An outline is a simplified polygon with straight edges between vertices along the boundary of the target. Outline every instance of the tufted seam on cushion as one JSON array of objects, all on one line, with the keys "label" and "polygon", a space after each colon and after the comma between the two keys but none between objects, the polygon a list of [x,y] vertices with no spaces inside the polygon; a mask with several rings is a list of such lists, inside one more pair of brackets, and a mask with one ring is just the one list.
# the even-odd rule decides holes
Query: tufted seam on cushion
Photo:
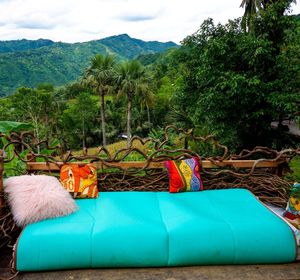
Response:
[{"label": "tufted seam on cushion", "polygon": [[166,252],[167,258],[166,266],[169,266],[170,254],[170,238],[168,229],[163,217],[161,209],[161,203],[159,197],[158,198],[159,193],[157,192],[154,193],[156,194],[155,196],[157,200],[158,204],[158,208],[160,215],[161,220],[164,227],[166,234],[167,240],[166,244],[167,242],[166,248],[167,248]]},{"label": "tufted seam on cushion", "polygon": [[237,254],[237,244],[236,240],[235,235],[232,228],[230,224],[224,217],[221,212],[219,208],[210,197],[209,193],[207,193],[207,197],[211,204],[211,206],[212,204],[215,210],[216,208],[216,214],[217,212],[220,218],[228,227],[229,228],[232,235],[232,236],[234,251],[233,261],[232,264],[236,264]]},{"label": "tufted seam on cushion", "polygon": [[98,198],[94,198],[96,199],[93,199],[94,209],[92,211],[94,212],[92,213],[91,213],[90,213],[93,220],[93,224],[90,232],[91,233],[90,238],[91,236],[90,245],[90,266],[91,268],[95,267],[93,265],[93,253],[94,239],[95,231],[94,233],[95,225],[95,220],[96,222],[94,214],[93,213],[96,213],[97,209],[97,203],[96,203]]}]

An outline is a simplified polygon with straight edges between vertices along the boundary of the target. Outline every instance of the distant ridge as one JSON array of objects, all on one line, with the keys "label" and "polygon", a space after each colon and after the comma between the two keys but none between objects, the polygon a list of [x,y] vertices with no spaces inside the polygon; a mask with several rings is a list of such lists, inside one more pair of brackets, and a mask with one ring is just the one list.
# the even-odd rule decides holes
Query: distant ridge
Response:
[{"label": "distant ridge", "polygon": [[151,41],[147,42],[139,39],[132,38],[127,34],[112,36],[106,38],[80,43],[71,43],[55,42],[45,39],[31,40],[21,39],[23,40],[0,41],[0,96],[8,95],[14,92],[16,88],[23,86],[30,87],[34,87],[40,83],[45,82],[51,83],[57,86],[76,80],[80,76],[92,57],[97,53],[105,54],[107,53],[116,55],[118,60],[132,59],[142,54],[151,54],[163,52],[172,47],[179,47],[175,43],[171,42],[164,43],[156,41]]},{"label": "distant ridge", "polygon": [[28,50],[35,49],[45,46],[49,46],[55,44],[53,41],[46,39],[30,40],[24,39],[20,39],[22,40],[1,41],[0,42],[0,53],[4,53],[11,52]]}]

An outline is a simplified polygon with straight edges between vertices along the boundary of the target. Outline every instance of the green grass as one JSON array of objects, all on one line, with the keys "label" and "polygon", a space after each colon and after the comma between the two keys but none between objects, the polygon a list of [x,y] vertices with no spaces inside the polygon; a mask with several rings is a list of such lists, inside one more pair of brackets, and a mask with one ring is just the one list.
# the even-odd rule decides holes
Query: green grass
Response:
[{"label": "green grass", "polygon": [[285,176],[287,180],[296,182],[300,182],[300,156],[298,156],[293,158],[289,165],[293,173],[289,174]]},{"label": "green grass", "polygon": [[[106,147],[108,151],[112,157],[116,154],[116,152],[122,149],[126,149],[127,145],[127,141],[123,140],[112,144],[107,145]],[[139,141],[138,142],[137,140],[133,142],[133,148],[136,148],[144,152],[149,154],[151,151],[148,146],[148,144],[144,145]],[[125,160],[139,161],[144,160],[143,156],[136,152],[132,152]],[[98,149],[99,148],[96,147],[92,148],[88,148],[87,154],[90,155],[106,156],[105,155],[104,151],[103,153],[102,151],[100,155],[98,153]],[[83,155],[83,151],[77,151],[73,152],[73,155],[79,156]],[[123,153],[121,154],[120,154],[118,158],[123,155],[125,154]]]}]

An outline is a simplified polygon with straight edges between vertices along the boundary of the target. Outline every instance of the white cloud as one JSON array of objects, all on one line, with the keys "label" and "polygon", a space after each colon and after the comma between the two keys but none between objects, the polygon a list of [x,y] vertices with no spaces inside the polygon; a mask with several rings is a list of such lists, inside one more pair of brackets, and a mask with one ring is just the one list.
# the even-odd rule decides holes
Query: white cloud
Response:
[{"label": "white cloud", "polygon": [[[31,39],[48,38],[57,41],[74,42],[92,40],[123,33],[127,33],[131,36],[145,40],[173,41],[178,42],[198,29],[200,25],[206,18],[211,17],[217,22],[225,23],[229,19],[233,19],[242,16],[244,10],[239,7],[241,0],[153,0],[149,1],[141,0],[4,0],[0,0],[0,40],[20,39],[25,38]],[[300,1],[294,7],[294,13],[300,13]]]}]

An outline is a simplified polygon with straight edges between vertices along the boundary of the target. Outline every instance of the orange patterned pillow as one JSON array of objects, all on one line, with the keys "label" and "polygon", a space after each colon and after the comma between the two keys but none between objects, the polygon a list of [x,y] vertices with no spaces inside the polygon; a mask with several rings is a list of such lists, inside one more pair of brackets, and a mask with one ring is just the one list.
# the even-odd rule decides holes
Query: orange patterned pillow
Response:
[{"label": "orange patterned pillow", "polygon": [[88,164],[81,166],[74,164],[66,164],[61,168],[60,173],[60,180],[62,184],[69,193],[75,198],[94,198],[98,197],[97,178],[97,171],[96,167],[92,164]]}]

